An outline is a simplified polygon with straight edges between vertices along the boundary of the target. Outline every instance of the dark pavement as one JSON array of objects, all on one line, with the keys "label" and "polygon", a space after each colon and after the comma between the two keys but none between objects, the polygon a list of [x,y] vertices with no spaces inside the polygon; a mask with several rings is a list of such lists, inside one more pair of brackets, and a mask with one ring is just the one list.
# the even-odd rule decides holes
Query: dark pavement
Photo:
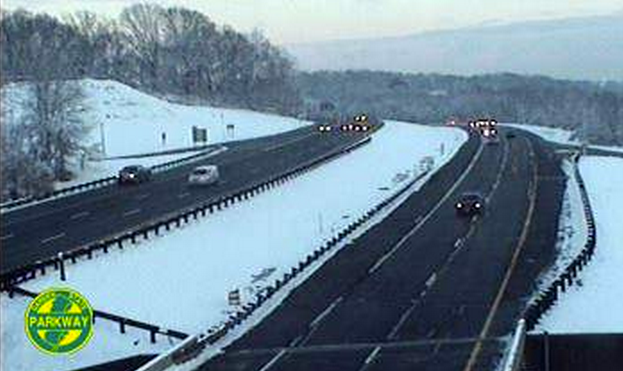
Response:
[{"label": "dark pavement", "polygon": [[[538,274],[550,261],[557,232],[558,209],[564,187],[556,158],[546,143],[531,135],[519,133],[515,139],[503,139],[499,145],[480,145],[477,139],[470,140],[453,160],[385,219],[341,251],[293,292],[276,310],[219,356],[202,366],[201,370],[419,370],[471,370],[492,369],[501,356],[505,344],[498,337],[510,334]],[[480,191],[489,198],[484,216],[470,220],[456,218],[453,202],[465,191]]]},{"label": "dark pavement", "polygon": [[[363,138],[363,134],[351,132],[343,133],[336,131],[329,133],[321,133],[314,127],[307,127],[298,130],[264,138],[241,141],[227,144],[228,150],[213,157],[155,174],[151,182],[135,186],[123,186],[113,185],[3,213],[1,217],[1,268],[2,272],[39,260],[55,256],[58,252],[71,250],[76,247],[93,243],[170,214],[176,213],[191,206],[206,202],[270,177],[337,149],[342,148]],[[221,179],[220,184],[210,187],[187,187],[187,177],[192,168],[202,164],[219,164]]]}]

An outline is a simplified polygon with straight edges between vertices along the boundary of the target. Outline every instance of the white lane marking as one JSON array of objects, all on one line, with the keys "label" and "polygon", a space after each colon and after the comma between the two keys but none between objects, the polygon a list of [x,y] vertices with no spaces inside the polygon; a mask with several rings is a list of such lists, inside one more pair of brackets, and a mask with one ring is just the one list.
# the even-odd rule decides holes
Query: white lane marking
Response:
[{"label": "white lane marking", "polygon": [[[396,338],[398,332],[406,320],[410,317],[411,313],[415,310],[416,306],[417,305],[413,305],[408,308],[408,310],[403,313],[401,317],[397,323],[392,329],[387,337],[388,340],[392,340]],[[422,291],[420,295],[421,298],[425,295],[426,291]]]},{"label": "white lane marking", "polygon": [[532,167],[532,178],[527,191],[529,200],[528,210],[518,242],[514,249],[510,262],[496,296],[491,306],[485,322],[463,371],[470,371],[474,369],[478,357],[482,348],[482,341],[487,335],[494,317],[499,307],[509,282],[527,238],[532,223],[533,213],[535,209],[536,200],[538,188],[538,171],[539,165],[532,142],[526,137],[524,137],[530,152],[530,163]]},{"label": "white lane marking", "polygon": [[190,195],[190,193],[188,192],[184,192],[186,193],[182,193],[178,194],[178,198],[184,198]]},{"label": "white lane marking", "polygon": [[[455,258],[465,245],[465,241],[467,241],[475,231],[475,224],[472,224],[466,235],[457,239],[454,244],[454,250],[444,264],[437,271],[432,273],[425,283],[425,289],[420,292],[419,299],[424,298],[436,281],[438,276],[445,272],[450,263],[454,261]],[[388,340],[392,340],[396,338],[398,332],[411,314],[419,304],[417,300],[414,304],[405,311],[397,323],[392,329],[387,337]]]},{"label": "white lane marking", "polygon": [[493,197],[501,183],[504,172],[505,173],[508,161],[509,154],[510,150],[510,143],[504,145],[504,152],[501,165],[497,175],[496,174],[496,179],[489,193],[486,198],[487,205]]},{"label": "white lane marking", "polygon": [[148,193],[144,194],[142,194],[137,196],[136,199],[138,200],[142,200],[147,198],[151,195]]},{"label": "white lane marking", "polygon": [[427,289],[431,287],[435,282],[437,278],[437,273],[433,272],[427,280],[425,284],[425,285]]},{"label": "white lane marking", "polygon": [[264,152],[268,152],[272,151],[288,146],[288,145],[296,142],[301,141],[316,134],[316,131],[309,133],[301,137],[292,139],[288,141],[271,146],[263,149]]},{"label": "white lane marking", "polygon": [[296,347],[302,338],[303,338],[302,335],[300,335],[298,336],[290,342],[289,347],[291,348]]},{"label": "white lane marking", "polygon": [[378,346],[373,349],[373,350],[368,356],[364,362],[365,365],[367,365],[374,361],[375,358],[380,351],[382,347]]},{"label": "white lane marking", "polygon": [[61,238],[65,236],[65,232],[46,238],[42,240],[41,239],[41,244],[45,244],[50,242]]},{"label": "white lane marking", "polygon": [[70,215],[70,219],[74,220],[77,219],[87,216],[90,214],[88,211],[84,211],[72,215],[71,217]]},{"label": "white lane marking", "polygon": [[10,233],[0,236],[0,240],[5,240],[10,238],[14,236],[13,235],[12,233]]},{"label": "white lane marking", "polygon": [[318,328],[319,323],[330,314],[339,303],[343,300],[342,295],[336,299],[322,312],[310,323],[309,328],[310,328],[309,332],[304,336],[300,342],[300,344],[306,344],[310,338],[314,335]]},{"label": "white lane marking", "polygon": [[285,355],[287,351],[286,349],[283,349],[274,357],[258,371],[266,371],[272,367],[275,363],[279,361],[279,359]]},{"label": "white lane marking", "polygon": [[448,199],[465,179],[471,171],[480,157],[484,148],[481,143],[480,146],[476,154],[468,166],[465,170],[453,185],[431,210],[423,217],[421,221],[414,226],[408,233],[404,235],[390,251],[384,255],[368,270],[368,274],[372,274],[388,259],[395,254],[410,237],[417,232]]},{"label": "white lane marking", "polygon": [[133,215],[134,215],[141,212],[141,209],[139,208],[131,210],[130,210],[123,213],[122,215],[123,217],[127,217]]},{"label": "white lane marking", "polygon": [[334,309],[343,299],[341,296],[334,301],[322,312],[311,322],[310,326],[312,327],[316,327],[325,317],[331,313]]}]

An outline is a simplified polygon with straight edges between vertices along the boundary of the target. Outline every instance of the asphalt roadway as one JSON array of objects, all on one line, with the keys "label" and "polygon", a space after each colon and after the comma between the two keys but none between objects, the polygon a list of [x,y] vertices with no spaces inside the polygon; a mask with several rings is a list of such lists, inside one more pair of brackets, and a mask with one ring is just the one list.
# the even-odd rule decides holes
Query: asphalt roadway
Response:
[{"label": "asphalt roadway", "polygon": [[[302,163],[355,142],[363,137],[362,133],[334,131],[330,133],[320,133],[314,125],[289,132],[263,138],[240,141],[226,144],[227,150],[212,157],[155,174],[150,182],[138,185],[120,186],[116,184],[40,203],[0,214],[1,272],[5,272],[28,263],[54,256],[61,252],[92,243],[123,232],[140,225],[223,195],[292,168]],[[207,187],[188,187],[187,176],[194,167],[203,164],[215,164],[219,166],[221,180],[218,185]]]},{"label": "asphalt roadway", "polygon": [[[292,293],[281,305],[259,324],[199,369],[216,371],[233,370],[283,371],[302,370],[324,371],[423,370],[492,370],[500,360],[507,338],[533,289],[537,275],[551,262],[556,237],[560,203],[564,189],[564,178],[560,172],[559,159],[547,143],[530,134],[513,130],[518,134],[511,140],[503,136],[500,144],[482,144],[474,135],[452,160],[381,222],[338,253]],[[454,204],[461,192],[477,191],[488,197],[484,216],[470,219],[456,217]]]}]

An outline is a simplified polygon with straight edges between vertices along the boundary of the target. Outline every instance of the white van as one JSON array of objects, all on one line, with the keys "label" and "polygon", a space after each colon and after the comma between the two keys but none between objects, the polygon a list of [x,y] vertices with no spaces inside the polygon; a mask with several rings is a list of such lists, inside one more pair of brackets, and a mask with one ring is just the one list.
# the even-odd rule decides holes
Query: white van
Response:
[{"label": "white van", "polygon": [[219,179],[219,173],[217,165],[206,165],[204,166],[199,166],[194,169],[188,177],[188,181],[190,185],[210,185],[218,183]]}]

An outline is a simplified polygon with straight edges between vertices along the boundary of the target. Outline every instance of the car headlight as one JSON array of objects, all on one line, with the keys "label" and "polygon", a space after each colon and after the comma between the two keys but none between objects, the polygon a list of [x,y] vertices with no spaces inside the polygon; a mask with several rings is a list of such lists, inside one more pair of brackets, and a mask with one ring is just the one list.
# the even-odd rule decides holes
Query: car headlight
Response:
[{"label": "car headlight", "polygon": [[481,208],[481,204],[479,203],[475,203],[474,207],[477,208]]},{"label": "car headlight", "polygon": [[462,208],[463,207],[462,202],[461,204],[460,202],[456,204],[456,208]]}]

